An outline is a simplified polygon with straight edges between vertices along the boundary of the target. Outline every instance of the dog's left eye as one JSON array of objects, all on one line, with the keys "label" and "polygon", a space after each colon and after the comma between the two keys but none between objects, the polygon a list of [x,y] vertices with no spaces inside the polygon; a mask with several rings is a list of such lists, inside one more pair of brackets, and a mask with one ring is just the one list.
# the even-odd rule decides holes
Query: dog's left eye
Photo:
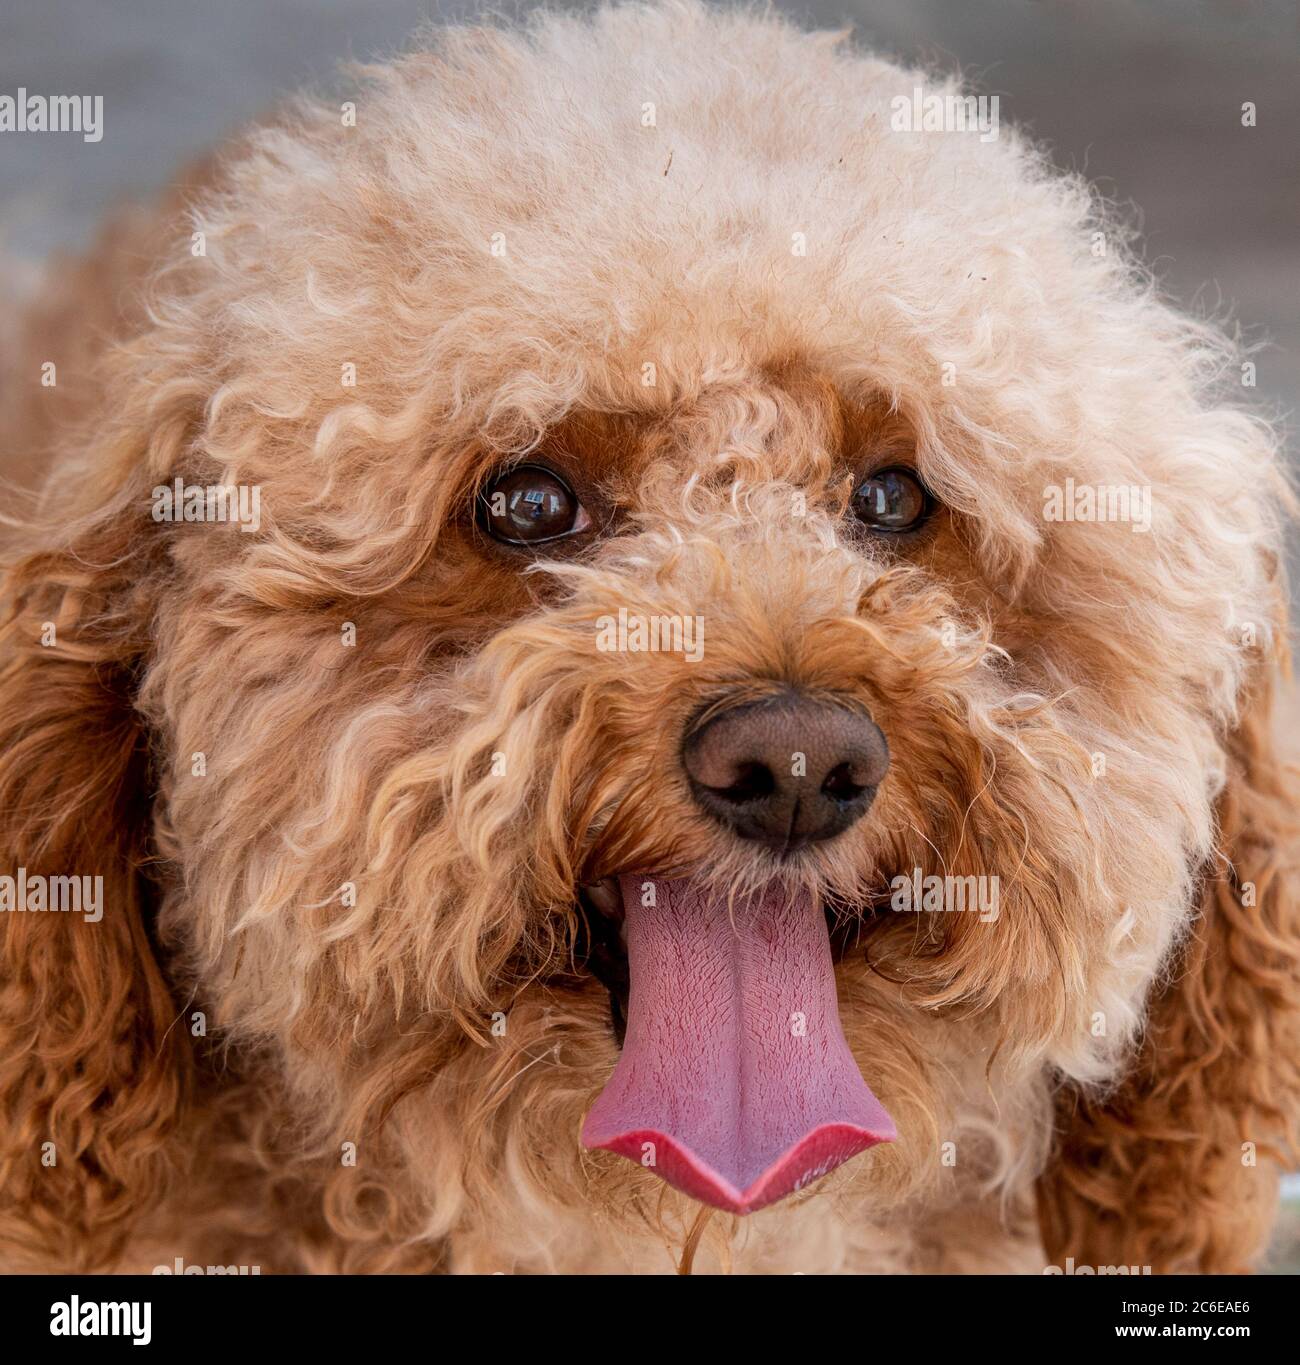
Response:
[{"label": "dog's left eye", "polygon": [[851,500],[851,508],[859,520],[872,530],[889,533],[899,533],[915,530],[928,518],[933,506],[932,497],[916,475],[905,467],[879,470],[856,487]]},{"label": "dog's left eye", "polygon": [[479,494],[479,521],[483,529],[496,540],[509,545],[533,545],[562,538],[587,529],[592,524],[587,512],[567,484],[553,471],[538,465],[520,465],[497,477]]}]

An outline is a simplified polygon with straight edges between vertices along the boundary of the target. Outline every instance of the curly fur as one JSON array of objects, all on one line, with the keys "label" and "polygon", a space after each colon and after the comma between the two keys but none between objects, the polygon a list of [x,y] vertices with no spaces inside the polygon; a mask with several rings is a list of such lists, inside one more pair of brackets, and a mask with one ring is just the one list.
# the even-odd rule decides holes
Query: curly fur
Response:
[{"label": "curly fur", "polygon": [[[328,101],[302,99],[241,139],[154,213],[127,221],[33,307],[1,400],[7,474],[44,470],[7,515],[0,636],[0,869],[105,875],[104,922],[0,915],[0,1256],[15,1267],[142,1268],[177,1257],[294,1270],[671,1270],[699,1208],[630,1163],[579,1148],[577,1130],[617,1057],[604,991],[584,970],[575,884],[622,869],[689,870],[730,887],[783,878],[843,908],[837,982],[846,1036],[901,1133],[792,1200],[743,1221],[714,1217],[695,1267],[749,1270],[1038,1270],[1062,1260],[1171,1269],[1246,1269],[1261,1251],[1300,1083],[1292,796],[1269,731],[1271,677],[1285,658],[1281,526],[1291,507],[1274,433],[1223,394],[1233,345],[1159,301],[1086,186],[1058,175],[1026,140],[892,134],[889,101],[927,79],[765,16],[674,1],[500,28],[442,29],[417,51],[357,73],[355,127]],[[867,821],[790,865],[741,848],[694,809],[676,760],[683,725],[702,702],[789,685],[864,703],[882,723],[895,761]],[[579,554],[521,564],[483,541],[467,510],[493,469],[527,451],[566,470],[609,529]],[[865,456],[888,448],[913,461],[943,505],[927,538],[894,552],[849,529],[845,499]],[[894,871],[1000,875],[1000,917],[872,914]],[[618,609],[704,615],[706,658],[597,653],[592,621]],[[174,478],[261,488],[261,530],[154,522],[149,490]],[[1044,522],[1041,490],[1065,481],[1152,486],[1153,526]],[[37,389],[42,360],[60,363],[58,388]]]}]

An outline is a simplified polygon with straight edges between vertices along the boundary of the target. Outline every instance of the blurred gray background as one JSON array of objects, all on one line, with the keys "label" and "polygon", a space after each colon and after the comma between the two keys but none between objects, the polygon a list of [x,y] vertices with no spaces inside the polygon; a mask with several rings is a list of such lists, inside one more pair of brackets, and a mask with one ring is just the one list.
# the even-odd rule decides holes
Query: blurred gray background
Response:
[{"label": "blurred gray background", "polygon": [[[1231,318],[1259,343],[1257,398],[1291,429],[1300,389],[1300,27],[1295,0],[782,0],[776,7],[811,25],[852,27],[863,41],[888,55],[965,72],[983,93],[1000,95],[1000,117],[1029,127],[1063,168],[1083,171],[1113,200],[1130,207],[1143,231],[1145,257],[1169,294],[1194,310]],[[0,251],[33,260],[87,244],[99,216],[117,200],[149,194],[182,162],[298,84],[328,84],[338,60],[397,51],[422,22],[441,22],[477,12],[474,0],[219,0],[0,0],[0,91],[104,95],[104,137],[92,145],[73,135],[0,134]],[[1291,1176],[1274,1266],[1300,1272],[1300,1178]],[[1258,127],[1241,127],[1241,104],[1257,105]],[[496,12],[513,15],[531,6],[506,2]]]}]

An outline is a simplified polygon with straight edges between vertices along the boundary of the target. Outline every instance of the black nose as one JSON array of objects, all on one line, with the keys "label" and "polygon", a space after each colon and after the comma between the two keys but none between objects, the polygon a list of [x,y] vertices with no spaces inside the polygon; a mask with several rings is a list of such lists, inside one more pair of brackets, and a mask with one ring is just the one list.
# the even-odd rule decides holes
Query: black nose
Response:
[{"label": "black nose", "polygon": [[743,838],[757,840],[782,853],[840,834],[866,812],[889,765],[889,750],[883,734],[866,713],[791,691],[778,697],[711,711],[687,735],[682,756],[694,798],[703,809]]}]

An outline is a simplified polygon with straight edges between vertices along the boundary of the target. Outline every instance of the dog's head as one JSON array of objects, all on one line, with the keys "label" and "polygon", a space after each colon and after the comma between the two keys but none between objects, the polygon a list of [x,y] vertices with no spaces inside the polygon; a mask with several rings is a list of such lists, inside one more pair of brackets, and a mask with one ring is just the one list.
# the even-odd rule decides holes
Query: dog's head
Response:
[{"label": "dog's head", "polygon": [[72,1149],[56,1171],[28,1170],[23,1217],[52,1206],[106,1246],[175,1160],[169,1135],[213,1083],[192,1037],[205,1032],[286,1124],[281,1142],[328,1170],[328,1220],[347,1235],[442,1235],[490,1216],[532,1255],[543,1219],[596,1203],[617,1224],[694,1209],[659,1181],[736,1212],[850,1186],[881,1213],[967,1180],[990,1188],[1043,1164],[1050,1076],[1100,1086],[1118,1078],[1216,847],[1215,800],[1240,774],[1232,739],[1251,672],[1277,643],[1280,477],[1269,431],[1207,395],[1231,353],[1152,298],[1084,189],[1053,176],[1014,133],[908,131],[898,100],[954,90],[765,21],[674,6],[541,21],[528,36],[462,31],[367,76],[347,105],[302,104],[242,147],[173,235],[148,318],[104,361],[93,424],[61,444],[45,517],[8,572],[1,766],[7,858],[32,874],[105,876],[102,923],[10,915],[6,1027],[45,1039],[9,1067],[11,1119]]}]

